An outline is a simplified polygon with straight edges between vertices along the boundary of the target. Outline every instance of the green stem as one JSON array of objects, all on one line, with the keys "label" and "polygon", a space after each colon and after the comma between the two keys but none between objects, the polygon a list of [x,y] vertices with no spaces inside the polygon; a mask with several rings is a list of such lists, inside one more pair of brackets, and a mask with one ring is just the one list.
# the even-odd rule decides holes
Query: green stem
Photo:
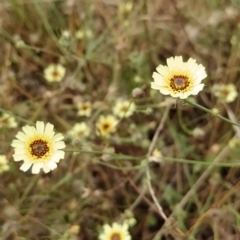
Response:
[{"label": "green stem", "polygon": [[[194,103],[186,99],[183,100],[183,101],[188,104],[195,107],[200,109],[208,113],[212,114],[212,111],[196,103]],[[240,127],[240,124],[236,123],[237,122],[232,122],[232,121],[224,117],[219,114],[217,114],[212,116],[215,116],[233,125]]]}]

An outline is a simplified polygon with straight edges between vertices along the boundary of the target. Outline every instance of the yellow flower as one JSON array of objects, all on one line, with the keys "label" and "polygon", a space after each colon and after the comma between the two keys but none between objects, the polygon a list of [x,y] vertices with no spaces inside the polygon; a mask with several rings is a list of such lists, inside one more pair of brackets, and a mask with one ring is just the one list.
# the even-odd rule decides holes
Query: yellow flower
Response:
[{"label": "yellow flower", "polygon": [[60,238],[57,239],[62,240],[76,240],[78,239],[77,235],[79,234],[80,230],[80,226],[78,225],[73,225],[69,227],[60,237]]},{"label": "yellow flower", "polygon": [[137,222],[137,221],[134,217],[134,215],[132,211],[127,209],[124,211],[124,214],[122,214],[123,219],[123,223],[130,227],[134,226]]},{"label": "yellow flower", "polygon": [[136,106],[134,102],[131,102],[127,100],[124,101],[118,100],[114,108],[113,107],[113,111],[114,115],[115,115],[121,118],[126,117],[130,117],[134,112],[136,108]]},{"label": "yellow flower", "polygon": [[211,109],[211,112],[212,116],[217,116],[220,112],[218,108],[215,107]]},{"label": "yellow flower", "polygon": [[217,84],[213,85],[213,86],[212,90],[214,95],[220,99],[220,100],[228,103],[232,102],[237,98],[238,94],[237,90],[235,85],[230,83],[231,84]]},{"label": "yellow flower", "polygon": [[155,150],[153,151],[151,156],[149,157],[149,161],[152,162],[159,162],[159,164],[162,160],[162,156],[163,158],[162,152],[157,149],[153,149]]},{"label": "yellow flower", "polygon": [[78,123],[74,125],[70,131],[68,132],[70,136],[74,137],[75,138],[81,138],[88,137],[90,134],[90,129],[87,125],[86,123],[82,122],[83,123]]},{"label": "yellow flower", "polygon": [[80,116],[84,116],[89,117],[91,114],[92,110],[92,106],[91,102],[87,102],[89,101],[85,102],[79,102],[77,105],[78,111],[78,115]]},{"label": "yellow flower", "polygon": [[49,82],[60,82],[63,78],[65,74],[66,70],[61,64],[51,64],[46,68],[44,70],[44,75],[45,79]]},{"label": "yellow flower", "polygon": [[204,86],[201,82],[207,75],[205,69],[201,64],[197,64],[195,59],[190,58],[187,62],[183,62],[183,61],[181,56],[176,56],[175,58],[173,57],[167,59],[167,66],[159,65],[157,68],[157,72],[154,72],[152,76],[154,80],[151,84],[151,89],[159,90],[162,94],[166,95],[170,95],[175,98],[186,99],[190,95],[196,95],[202,90]]},{"label": "yellow flower", "polygon": [[8,171],[10,168],[9,164],[5,155],[0,155],[0,173]]},{"label": "yellow flower", "polygon": [[75,235],[77,235],[80,231],[80,226],[78,225],[72,225],[69,230],[70,230],[71,233]]},{"label": "yellow flower", "polygon": [[13,155],[14,161],[19,161],[23,160],[23,164],[19,169],[25,172],[32,166],[32,173],[35,174],[39,173],[41,168],[42,168],[45,173],[47,173],[51,170],[57,168],[57,164],[60,160],[64,158],[65,153],[62,149],[66,147],[64,141],[60,141],[63,139],[63,135],[59,133],[55,135],[54,126],[48,122],[45,126],[44,122],[38,121],[37,120],[36,127],[31,126],[27,125],[22,128],[22,131],[19,131],[16,136],[17,139],[13,139],[11,146],[15,148],[15,152]]},{"label": "yellow flower", "polygon": [[96,124],[97,129],[99,134],[106,137],[110,135],[110,133],[111,133],[115,132],[117,123],[118,123],[117,119],[112,115],[102,116],[104,115],[100,116],[98,122]]},{"label": "yellow flower", "polygon": [[17,127],[17,123],[14,117],[7,113],[3,113],[3,114],[0,118],[0,128],[4,127],[9,128],[13,128]]},{"label": "yellow flower", "polygon": [[131,240],[131,237],[128,231],[128,226],[125,224],[121,225],[117,223],[113,223],[112,228],[110,225],[106,224],[103,226],[103,231],[99,236],[99,240]]},{"label": "yellow flower", "polygon": [[92,38],[93,36],[93,31],[92,33],[91,29],[85,29],[87,30],[80,29],[79,30],[75,32],[75,35],[76,39],[83,40],[81,39],[88,38]]},{"label": "yellow flower", "polygon": [[240,139],[238,138],[234,138],[230,140],[228,144],[231,149],[237,149],[238,148],[239,150],[240,144]]}]

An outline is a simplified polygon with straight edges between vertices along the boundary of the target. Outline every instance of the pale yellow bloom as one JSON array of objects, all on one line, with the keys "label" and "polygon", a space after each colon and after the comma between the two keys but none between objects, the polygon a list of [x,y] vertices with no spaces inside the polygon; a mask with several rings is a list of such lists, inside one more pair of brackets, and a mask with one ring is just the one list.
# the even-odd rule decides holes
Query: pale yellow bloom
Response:
[{"label": "pale yellow bloom", "polygon": [[213,116],[217,116],[220,112],[218,108],[215,107],[211,109],[211,113]]},{"label": "pale yellow bloom", "polygon": [[238,138],[234,138],[230,140],[228,144],[231,149],[235,149],[238,148],[239,150],[240,144],[240,139]]},{"label": "pale yellow bloom", "polygon": [[123,223],[129,226],[129,227],[133,227],[137,222],[137,221],[134,217],[134,215],[132,211],[128,209],[127,208],[124,212],[124,214],[122,214],[123,219],[124,217]]},{"label": "pale yellow bloom", "polygon": [[71,225],[73,226],[69,226],[71,227],[65,231],[60,237],[59,240],[78,240],[78,236],[77,236],[79,233],[81,229],[79,225]]},{"label": "pale yellow bloom", "polygon": [[157,68],[157,72],[154,72],[152,76],[154,80],[151,84],[151,88],[159,91],[164,95],[170,95],[176,98],[185,99],[191,95],[196,95],[202,90],[204,86],[201,82],[207,75],[205,69],[201,64],[197,64],[195,59],[190,58],[187,62],[183,62],[181,55],[175,57],[171,57],[167,59],[167,66],[159,65]]},{"label": "pale yellow bloom", "polygon": [[136,109],[136,106],[134,102],[129,102],[131,101],[125,100],[123,101],[119,100],[114,107],[113,110],[114,115],[119,117],[121,118],[125,117],[129,117],[133,114]]},{"label": "pale yellow bloom", "polygon": [[99,236],[99,240],[130,240],[132,239],[128,231],[128,226],[125,224],[121,225],[117,223],[113,223],[112,226],[105,224],[103,227],[103,231]]},{"label": "pale yellow bloom", "polygon": [[0,118],[0,128],[4,127],[9,128],[13,128],[17,127],[17,123],[15,119],[16,118],[7,113],[3,113],[3,114]]},{"label": "pale yellow bloom", "polygon": [[80,40],[86,38],[92,38],[93,36],[93,31],[92,33],[91,29],[85,29],[87,30],[81,29],[80,29],[76,31],[75,34],[75,38]]},{"label": "pale yellow bloom", "polygon": [[110,135],[110,133],[112,133],[116,131],[116,126],[118,122],[116,118],[112,115],[109,115],[105,116],[101,115],[99,118],[99,119],[96,124],[97,130],[98,130],[98,134],[104,137],[106,137]]},{"label": "pale yellow bloom", "polygon": [[152,162],[161,162],[162,160],[162,155],[161,151],[157,150],[159,149],[154,149],[154,150],[149,158],[149,161]]},{"label": "pale yellow bloom", "polygon": [[87,101],[88,102],[79,102],[77,105],[78,113],[76,113],[80,116],[84,116],[89,117],[91,114],[92,110],[92,106],[91,102]]},{"label": "pale yellow bloom", "polygon": [[214,95],[222,101],[225,102],[229,103],[234,101],[237,98],[238,94],[237,90],[235,85],[230,83],[231,84],[217,84],[213,85],[212,91]]},{"label": "pale yellow bloom", "polygon": [[46,173],[56,168],[59,161],[64,158],[65,152],[61,149],[65,149],[65,144],[63,140],[63,135],[59,133],[57,135],[54,130],[54,126],[48,122],[45,126],[44,122],[38,121],[37,120],[36,127],[31,126],[27,125],[22,128],[22,131],[19,131],[16,136],[17,139],[13,139],[11,146],[14,147],[15,153],[14,151],[13,157],[15,161],[23,161],[23,163],[19,169],[25,172],[32,166],[32,173],[35,174],[39,173],[41,168]]},{"label": "pale yellow bloom", "polygon": [[80,226],[78,225],[72,225],[69,230],[70,230],[71,233],[77,235],[78,234],[80,230]]},{"label": "pale yellow bloom", "polygon": [[49,82],[58,82],[62,81],[62,80],[64,76],[66,71],[65,67],[64,67],[60,64],[51,64],[46,68],[44,70],[44,75],[45,79]]},{"label": "pale yellow bloom", "polygon": [[85,122],[81,122],[83,123],[76,123],[71,129],[68,133],[71,137],[76,138],[84,138],[89,136],[90,134],[91,129],[90,131],[90,129]]},{"label": "pale yellow bloom", "polygon": [[0,155],[0,173],[8,171],[10,168],[8,161],[5,155]]},{"label": "pale yellow bloom", "polygon": [[119,6],[119,11],[121,14],[128,13],[132,10],[133,6],[133,3],[130,1],[129,1],[125,3],[120,3]]}]

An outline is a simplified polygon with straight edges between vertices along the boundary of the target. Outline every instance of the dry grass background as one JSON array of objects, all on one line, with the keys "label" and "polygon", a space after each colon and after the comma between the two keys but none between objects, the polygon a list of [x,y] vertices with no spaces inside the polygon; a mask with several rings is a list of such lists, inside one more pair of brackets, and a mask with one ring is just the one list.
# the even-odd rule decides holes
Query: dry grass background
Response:
[{"label": "dry grass background", "polygon": [[[19,117],[17,129],[0,129],[1,148],[0,153],[7,155],[11,167],[10,171],[0,175],[0,239],[8,240],[13,239],[63,239],[65,232],[73,225],[80,225],[79,235],[72,239],[96,239],[104,223],[111,223],[120,220],[125,209],[131,209],[138,223],[129,230],[133,240],[166,239],[240,240],[239,149],[231,150],[228,146],[229,141],[239,130],[232,125],[201,110],[179,102],[170,109],[161,105],[166,97],[150,90],[151,76],[157,65],[164,64],[167,57],[181,55],[186,59],[193,57],[205,66],[208,74],[205,88],[194,100],[209,109],[217,106],[223,116],[239,120],[240,98],[225,106],[211,94],[211,88],[214,83],[234,83],[239,91],[240,84],[239,77],[240,2],[236,0],[189,1],[179,0],[134,0],[130,12],[126,6],[127,1],[107,0],[9,0],[0,2],[0,49],[1,53],[0,98],[0,107]],[[66,140],[68,151],[56,170],[48,174],[33,175],[19,171],[19,163],[13,162],[10,144],[16,133],[25,123],[23,119],[31,123],[40,120],[53,123],[57,131],[65,134],[73,124],[82,121],[86,122],[93,130],[91,136],[85,140]],[[131,117],[122,120],[112,138],[106,141],[97,136],[95,130],[95,121],[101,113],[110,113],[118,97],[131,98],[131,91],[136,87],[142,88],[145,94],[143,98],[137,100],[138,111]],[[174,220],[170,219],[166,225],[155,206],[147,187],[145,175],[146,154],[156,129],[164,114],[169,110],[168,114],[155,145],[162,153],[163,157],[161,163],[150,163],[151,182],[156,196],[167,216],[173,213]],[[64,80],[58,84],[50,84],[43,78],[43,69],[53,62],[63,64],[67,70]],[[91,101],[93,105],[93,115],[89,118],[77,116],[75,103],[81,100]],[[205,135],[199,138],[194,137],[191,133],[196,127],[202,128]],[[86,33],[82,39],[75,39],[75,33],[79,30]],[[103,155],[111,146],[115,149],[115,155]]]}]

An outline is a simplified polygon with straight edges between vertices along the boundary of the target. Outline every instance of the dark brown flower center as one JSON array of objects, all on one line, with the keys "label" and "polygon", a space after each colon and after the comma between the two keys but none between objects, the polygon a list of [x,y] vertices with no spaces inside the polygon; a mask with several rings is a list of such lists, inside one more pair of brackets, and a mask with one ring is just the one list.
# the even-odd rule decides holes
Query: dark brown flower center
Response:
[{"label": "dark brown flower center", "polygon": [[49,152],[49,148],[47,142],[40,139],[41,140],[36,140],[32,143],[30,145],[31,150],[31,154],[36,157],[39,158],[43,157],[45,154]]},{"label": "dark brown flower center", "polygon": [[52,73],[53,78],[54,77],[58,77],[59,76],[59,72],[56,70],[55,69]]},{"label": "dark brown flower center", "polygon": [[188,77],[187,77],[183,75],[174,75],[170,80],[170,85],[173,91],[178,91],[176,92],[182,91],[188,88],[188,87],[190,83]]},{"label": "dark brown flower center", "polygon": [[88,109],[88,105],[87,104],[83,104],[82,109],[83,110],[87,110]]},{"label": "dark brown flower center", "polygon": [[128,106],[122,106],[121,111],[123,112],[127,112],[128,108]]},{"label": "dark brown flower center", "polygon": [[113,233],[110,239],[113,240],[121,240],[121,238],[119,234],[118,233],[114,233],[114,235]]},{"label": "dark brown flower center", "polygon": [[6,117],[2,119],[1,118],[1,123],[4,124],[8,124],[10,117]]},{"label": "dark brown flower center", "polygon": [[103,123],[103,128],[104,130],[108,130],[110,127],[111,126],[107,123],[105,123],[104,125]]}]

